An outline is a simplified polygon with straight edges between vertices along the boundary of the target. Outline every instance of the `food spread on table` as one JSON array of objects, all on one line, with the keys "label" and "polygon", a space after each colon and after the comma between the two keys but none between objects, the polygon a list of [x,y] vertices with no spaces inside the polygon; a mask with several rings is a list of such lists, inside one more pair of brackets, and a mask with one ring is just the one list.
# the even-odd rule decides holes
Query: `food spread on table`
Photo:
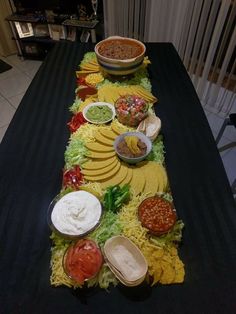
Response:
[{"label": "food spread on table", "polygon": [[[164,145],[160,131],[161,123],[154,110],[157,99],[152,93],[152,88],[147,69],[149,62],[148,57],[144,57],[142,64],[133,74],[125,77],[111,75],[99,66],[95,52],[88,52],[84,56],[76,73],[77,79],[76,98],[70,108],[73,118],[67,123],[71,133],[65,153],[65,162],[63,173],[62,189],[52,210],[51,219],[54,228],[51,236],[52,244],[51,269],[51,284],[55,286],[65,285],[69,287],[78,288],[98,286],[105,289],[120,283],[132,288],[145,282],[150,285],[183,283],[185,274],[184,265],[178,254],[178,245],[181,241],[184,224],[176,212],[172,198],[165,166]],[[130,47],[128,42],[119,39],[110,46],[110,42],[101,46],[100,51],[104,56],[123,60],[137,53],[135,46]],[[100,102],[109,103],[107,107],[93,105]],[[115,118],[109,106],[117,112]],[[72,239],[63,235],[77,236]],[[142,161],[137,160],[140,156]]]}]

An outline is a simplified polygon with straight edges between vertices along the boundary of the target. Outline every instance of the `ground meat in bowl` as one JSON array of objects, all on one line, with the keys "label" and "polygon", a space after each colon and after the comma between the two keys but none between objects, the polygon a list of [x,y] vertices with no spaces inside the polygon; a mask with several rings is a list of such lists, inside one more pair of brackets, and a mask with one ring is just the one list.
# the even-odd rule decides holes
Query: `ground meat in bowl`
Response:
[{"label": "ground meat in bowl", "polygon": [[135,158],[140,157],[146,154],[147,148],[146,144],[139,139],[137,145],[139,147],[140,151],[139,153],[135,153],[135,154],[131,152],[126,143],[125,140],[121,140],[118,144],[117,146],[117,150],[119,154],[125,157],[131,158]]},{"label": "ground meat in bowl", "polygon": [[123,60],[130,59],[134,58],[138,56],[142,53],[142,47],[134,42],[126,41],[122,40],[111,40],[100,44],[102,45],[98,48],[98,52],[103,56],[112,59]]}]

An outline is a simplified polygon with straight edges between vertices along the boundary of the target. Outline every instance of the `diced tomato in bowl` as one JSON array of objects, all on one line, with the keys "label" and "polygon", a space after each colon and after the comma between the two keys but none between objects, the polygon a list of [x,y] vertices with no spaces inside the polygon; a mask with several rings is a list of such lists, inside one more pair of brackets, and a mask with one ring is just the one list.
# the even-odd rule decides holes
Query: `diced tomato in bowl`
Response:
[{"label": "diced tomato in bowl", "polygon": [[123,124],[128,126],[135,127],[145,118],[147,117],[148,113],[148,105],[144,99],[138,96],[134,95],[126,95],[119,98],[118,98],[115,104],[116,113],[118,121]]}]

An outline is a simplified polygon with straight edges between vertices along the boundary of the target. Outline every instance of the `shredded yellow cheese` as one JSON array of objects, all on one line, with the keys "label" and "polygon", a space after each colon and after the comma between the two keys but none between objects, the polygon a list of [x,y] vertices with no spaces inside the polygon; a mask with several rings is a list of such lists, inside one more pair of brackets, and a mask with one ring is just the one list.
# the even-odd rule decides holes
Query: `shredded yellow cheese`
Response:
[{"label": "shredded yellow cheese", "polygon": [[82,185],[81,185],[80,189],[83,190],[84,190],[93,194],[100,199],[101,199],[103,195],[103,191],[100,183],[98,182],[88,182],[86,183]]},{"label": "shredded yellow cheese", "polygon": [[104,79],[103,75],[100,73],[90,73],[92,74],[88,74],[85,79],[86,83],[90,85],[95,86],[99,83],[103,81]]},{"label": "shredded yellow cheese", "polygon": [[50,281],[51,285],[56,286],[64,285],[69,287],[73,287],[75,288],[80,286],[75,284],[65,273],[63,267],[63,257],[65,253],[65,251],[67,247],[66,246],[63,248],[58,248],[54,247],[52,251],[51,264],[51,272]]},{"label": "shredded yellow cheese", "polygon": [[107,130],[111,130],[110,126],[99,125],[86,123],[86,124],[81,125],[79,129],[70,136],[73,138],[73,136],[80,137],[80,139],[86,141],[86,143],[95,141],[95,135],[100,129]]}]

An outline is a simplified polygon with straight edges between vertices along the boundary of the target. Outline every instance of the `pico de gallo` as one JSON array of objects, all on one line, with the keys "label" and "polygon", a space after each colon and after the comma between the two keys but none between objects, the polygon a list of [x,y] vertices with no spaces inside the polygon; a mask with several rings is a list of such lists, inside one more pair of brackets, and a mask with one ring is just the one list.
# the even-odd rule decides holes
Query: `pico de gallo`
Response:
[{"label": "pico de gallo", "polygon": [[148,105],[144,99],[139,97],[135,95],[126,95],[118,98],[116,102],[115,101],[115,106],[117,118],[119,122],[128,126],[134,127],[136,126],[147,116],[148,112]]}]

